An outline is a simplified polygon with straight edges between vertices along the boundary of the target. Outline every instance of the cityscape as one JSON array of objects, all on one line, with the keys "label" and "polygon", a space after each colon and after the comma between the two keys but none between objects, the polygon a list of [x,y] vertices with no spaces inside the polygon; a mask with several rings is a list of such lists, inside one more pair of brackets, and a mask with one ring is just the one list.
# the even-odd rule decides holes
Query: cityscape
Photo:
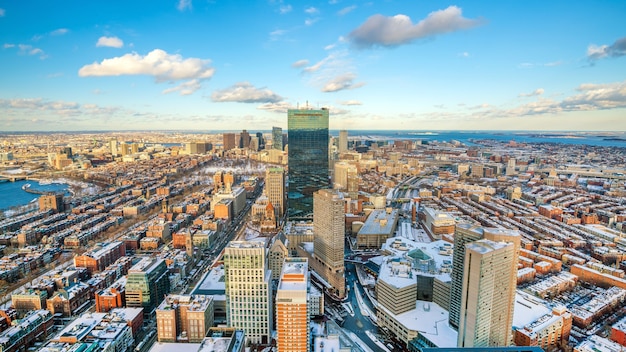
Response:
[{"label": "cityscape", "polygon": [[626,349],[626,47],[625,2],[540,2],[508,3],[329,0],[304,3],[275,0],[232,1],[196,0],[85,2],[81,1],[0,2],[0,284],[0,352],[346,352],[517,351],[618,352]]}]

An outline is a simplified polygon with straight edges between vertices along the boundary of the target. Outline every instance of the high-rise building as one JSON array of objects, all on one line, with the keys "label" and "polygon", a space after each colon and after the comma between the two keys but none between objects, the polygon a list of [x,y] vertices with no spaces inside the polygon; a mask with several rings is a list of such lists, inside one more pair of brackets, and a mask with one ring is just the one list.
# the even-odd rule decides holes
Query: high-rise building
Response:
[{"label": "high-rise building", "polygon": [[131,154],[131,145],[127,143],[122,143],[121,146],[121,152],[122,156],[129,155]]},{"label": "high-rise building", "polygon": [[282,272],[276,295],[276,319],[277,341],[277,350],[280,352],[305,352],[310,351],[309,336],[309,315],[307,310],[308,262],[306,258],[285,258]]},{"label": "high-rise building", "polygon": [[284,213],[285,197],[285,173],[283,168],[277,167],[271,167],[266,169],[265,188],[265,193],[275,210],[276,214],[276,218],[281,219]]},{"label": "high-rise building", "polygon": [[213,324],[213,315],[214,307],[213,296],[197,295],[192,296],[186,295],[168,295],[157,308],[156,312],[157,328],[157,337],[159,342],[185,342],[198,343],[203,340]]},{"label": "high-rise building", "polygon": [[[459,328],[463,290],[463,278],[466,244],[480,240],[485,239],[497,242],[507,242],[513,244],[514,252],[514,260],[512,266],[508,268],[510,275],[505,276],[508,278],[509,284],[515,286],[517,278],[517,260],[519,256],[520,242],[520,236],[519,231],[496,228],[486,228],[468,223],[460,223],[455,226],[453,265],[451,276],[450,298],[449,323],[453,328]],[[514,291],[509,299],[514,303]],[[511,304],[510,309],[512,319],[513,304]]]},{"label": "high-rise building", "polygon": [[262,132],[258,132],[257,131],[256,136],[258,140],[258,150],[266,149],[265,148],[265,139]]},{"label": "high-rise building", "polygon": [[110,140],[110,147],[112,156],[114,157],[118,156],[119,153],[118,148],[118,141],[114,139]]},{"label": "high-rise building", "polygon": [[355,164],[350,162],[343,161],[339,161],[334,163],[334,177],[333,188],[339,190],[347,190],[349,182],[349,174],[357,174],[357,168]]},{"label": "high-rise building", "polygon": [[262,242],[232,241],[225,247],[224,254],[225,288],[226,292],[226,308],[227,326],[234,328],[244,330],[249,342],[259,344],[266,344],[270,342],[272,327],[271,284],[270,286],[271,272],[266,267],[266,250]]},{"label": "high-rise building", "polygon": [[236,138],[234,133],[223,133],[223,150],[225,151],[233,149],[237,147]]},{"label": "high-rise building", "polygon": [[275,149],[283,151],[283,137],[282,128],[280,127],[272,127],[272,148]]},{"label": "high-rise building", "polygon": [[165,260],[148,257],[144,257],[128,271],[126,287],[126,302],[128,307],[144,307],[144,314],[150,314],[157,306],[161,301],[165,295],[169,293],[170,288],[167,268]]},{"label": "high-rise building", "polygon": [[288,175],[289,180],[288,195],[288,214],[290,219],[310,219],[313,209],[313,193],[320,189],[329,188],[329,165],[328,150],[329,136],[328,132],[329,120],[329,109],[322,108],[321,110],[293,109],[288,110],[288,130],[289,136],[288,159],[289,170]]},{"label": "high-rise building", "polygon": [[338,192],[328,189],[323,189],[318,191],[314,195],[314,251],[315,259],[319,261],[321,265],[325,270],[317,270],[318,274],[334,287],[334,294],[339,297],[345,297],[344,258],[345,224],[344,201],[343,196]]},{"label": "high-rise building", "polygon": [[337,148],[339,153],[344,152],[348,150],[348,131],[346,130],[340,130],[339,133],[338,145]]},{"label": "high-rise building", "polygon": [[513,243],[499,242],[483,239],[466,245],[465,253],[461,307],[457,347],[489,347],[508,346],[512,341],[512,308],[515,304],[514,298],[516,285],[506,278],[516,275],[510,271],[515,263],[515,247]]},{"label": "high-rise building", "polygon": [[239,141],[239,148],[248,148],[250,144],[250,134],[245,129],[238,135],[240,136]]}]

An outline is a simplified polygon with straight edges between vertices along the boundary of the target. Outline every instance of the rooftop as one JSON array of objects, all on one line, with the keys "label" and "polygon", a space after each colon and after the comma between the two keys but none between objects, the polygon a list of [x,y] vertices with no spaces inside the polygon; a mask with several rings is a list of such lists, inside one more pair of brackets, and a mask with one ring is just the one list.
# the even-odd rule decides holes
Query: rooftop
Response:
[{"label": "rooftop", "polygon": [[398,218],[398,209],[394,209],[388,213],[385,209],[378,209],[372,211],[359,231],[357,235],[370,235],[387,234],[391,235],[395,225]]}]

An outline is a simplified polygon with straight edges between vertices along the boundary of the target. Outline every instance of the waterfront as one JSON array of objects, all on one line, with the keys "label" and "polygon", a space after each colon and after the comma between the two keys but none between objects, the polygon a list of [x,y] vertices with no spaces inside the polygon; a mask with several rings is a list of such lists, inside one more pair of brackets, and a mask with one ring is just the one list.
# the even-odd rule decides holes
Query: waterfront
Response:
[{"label": "waterfront", "polygon": [[37,191],[52,192],[67,191],[69,187],[67,184],[59,183],[41,184],[37,181],[31,180],[22,180],[24,181],[10,182],[0,182],[0,210],[6,210],[12,207],[26,205],[40,197],[40,194],[29,193],[23,190],[23,187],[27,184],[31,184],[30,188]]}]

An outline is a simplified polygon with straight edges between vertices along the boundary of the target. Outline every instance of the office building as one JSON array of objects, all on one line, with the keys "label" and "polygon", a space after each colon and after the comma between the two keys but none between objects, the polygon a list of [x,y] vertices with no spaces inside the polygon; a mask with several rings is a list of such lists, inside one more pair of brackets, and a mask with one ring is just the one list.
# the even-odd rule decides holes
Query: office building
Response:
[{"label": "office building", "polygon": [[236,138],[235,134],[233,133],[223,133],[223,150],[225,151],[233,149],[237,147]]},{"label": "office building", "polygon": [[283,149],[283,135],[282,128],[280,127],[272,127],[272,149],[274,149],[282,151]]},{"label": "office building", "polygon": [[167,267],[164,260],[150,257],[146,257],[129,269],[126,286],[126,302],[128,307],[144,307],[144,314],[151,314],[156,307],[167,293],[169,293],[170,288]]},{"label": "office building", "polygon": [[309,344],[309,315],[307,311],[307,304],[308,266],[306,258],[286,258],[282,270],[280,282],[277,289],[276,298],[276,319],[277,341],[277,348],[279,352],[305,352],[310,351]]},{"label": "office building", "polygon": [[110,148],[112,156],[113,157],[115,157],[119,155],[118,145],[118,141],[114,139],[110,140]]},{"label": "office building", "polygon": [[387,239],[393,237],[398,223],[399,215],[399,211],[390,207],[385,209],[374,209],[367,218],[363,225],[356,235],[358,249],[379,249]]},{"label": "office building", "polygon": [[348,150],[348,131],[346,130],[340,130],[339,133],[338,145],[337,146],[338,153],[340,153],[344,152]]},{"label": "office building", "polygon": [[[486,228],[468,223],[460,223],[455,226],[453,265],[451,279],[449,321],[451,327],[459,328],[463,280],[465,253],[466,244],[482,239],[486,239],[497,242],[509,242],[514,244],[514,257],[513,264],[508,268],[509,272],[506,277],[509,279],[509,285],[516,286],[517,274],[517,260],[519,256],[520,244],[520,235],[518,231],[495,228]],[[508,299],[512,302],[514,299],[514,293],[513,291]],[[511,304],[509,308],[511,312],[510,318],[512,318],[513,305]]]},{"label": "office building", "polygon": [[288,110],[288,131],[289,135],[288,160],[289,169],[288,176],[289,180],[288,193],[288,216],[290,220],[311,218],[313,209],[313,193],[321,189],[329,188],[329,163],[328,152],[329,136],[328,132],[329,120],[329,110],[324,108],[320,110],[294,109]]},{"label": "office building", "polygon": [[466,244],[465,253],[461,305],[458,339],[457,343],[458,347],[485,347],[508,346],[512,341],[512,323],[515,293],[516,285],[505,279],[512,276],[511,269],[516,263],[514,243],[498,242],[484,239]]},{"label": "office building", "polygon": [[184,342],[197,343],[202,341],[213,324],[213,296],[195,295],[196,296],[185,295],[168,295],[158,307],[156,311],[157,329],[157,338],[159,342]]},{"label": "office building", "polygon": [[[351,188],[350,182],[354,180],[349,176],[357,176],[357,166],[352,162],[339,161],[334,163],[333,188],[338,190],[349,191],[349,187],[354,192],[354,184]],[[356,190],[358,192],[358,179],[357,177]]]},{"label": "office building", "polygon": [[335,191],[328,189],[318,190],[314,195],[314,255],[316,262],[313,267],[319,275],[327,281],[334,288],[332,293],[341,298],[345,297],[344,258],[345,224],[344,201],[343,196]]},{"label": "office building", "polygon": [[283,215],[286,201],[285,196],[285,173],[283,168],[277,167],[272,167],[267,169],[266,168],[265,187],[265,193],[274,208],[276,218],[280,219]]},{"label": "office building", "polygon": [[250,144],[250,134],[244,129],[239,135],[239,148],[248,148]]},{"label": "office building", "polygon": [[45,211],[51,209],[57,212],[61,212],[65,210],[65,205],[63,199],[63,194],[46,194],[40,196],[38,200],[39,208],[40,211]]},{"label": "office building", "polygon": [[226,308],[227,326],[234,328],[244,330],[249,342],[257,344],[267,344],[271,341],[272,321],[271,288],[270,282],[272,273],[267,268],[265,247],[262,242],[232,241],[224,248],[224,263],[226,294]]}]

